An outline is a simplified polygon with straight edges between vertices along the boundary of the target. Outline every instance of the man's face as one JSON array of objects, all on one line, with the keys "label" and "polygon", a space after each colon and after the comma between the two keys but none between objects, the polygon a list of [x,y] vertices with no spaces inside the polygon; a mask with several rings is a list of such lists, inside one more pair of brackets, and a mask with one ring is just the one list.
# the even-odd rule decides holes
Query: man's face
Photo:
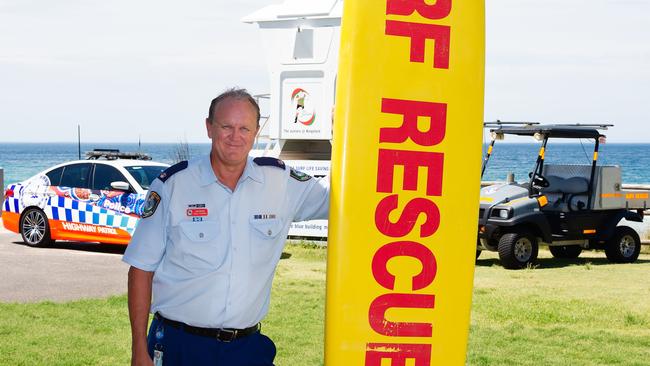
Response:
[{"label": "man's face", "polygon": [[206,120],[206,126],[208,135],[212,140],[212,154],[219,164],[230,166],[236,166],[245,164],[248,154],[252,148],[257,131],[258,130],[256,113],[249,101],[231,98],[227,98],[219,103],[214,112],[212,121]]}]

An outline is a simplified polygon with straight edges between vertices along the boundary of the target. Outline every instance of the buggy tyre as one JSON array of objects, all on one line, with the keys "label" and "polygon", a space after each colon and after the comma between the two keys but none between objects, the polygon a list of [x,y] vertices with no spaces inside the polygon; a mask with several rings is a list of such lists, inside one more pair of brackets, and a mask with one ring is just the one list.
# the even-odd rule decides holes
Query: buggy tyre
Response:
[{"label": "buggy tyre", "polygon": [[607,259],[611,262],[616,263],[631,263],[637,261],[640,251],[641,245],[639,236],[635,230],[626,226],[617,226],[613,236],[606,244],[605,251]]},{"label": "buggy tyre", "polygon": [[50,229],[47,217],[43,211],[37,208],[32,207],[25,210],[20,219],[20,232],[23,240],[28,246],[37,247],[45,247],[53,243],[50,234]]},{"label": "buggy tyre", "polygon": [[530,264],[534,263],[537,258],[538,252],[538,246],[536,238],[527,231],[517,231],[519,232],[506,233],[499,239],[498,250],[500,261],[503,267],[507,269],[518,269],[525,268]]},{"label": "buggy tyre", "polygon": [[550,246],[549,249],[554,258],[573,259],[578,258],[582,251],[582,247],[575,245],[570,245],[566,246]]}]

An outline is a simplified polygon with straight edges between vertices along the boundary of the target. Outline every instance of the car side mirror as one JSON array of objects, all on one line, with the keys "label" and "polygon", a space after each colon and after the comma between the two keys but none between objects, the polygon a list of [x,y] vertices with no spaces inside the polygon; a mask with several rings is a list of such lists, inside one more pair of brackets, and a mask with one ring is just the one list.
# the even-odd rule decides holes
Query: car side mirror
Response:
[{"label": "car side mirror", "polygon": [[130,190],[130,186],[127,182],[121,181],[113,181],[115,182],[111,182],[111,188],[114,190],[124,191],[128,191]]}]

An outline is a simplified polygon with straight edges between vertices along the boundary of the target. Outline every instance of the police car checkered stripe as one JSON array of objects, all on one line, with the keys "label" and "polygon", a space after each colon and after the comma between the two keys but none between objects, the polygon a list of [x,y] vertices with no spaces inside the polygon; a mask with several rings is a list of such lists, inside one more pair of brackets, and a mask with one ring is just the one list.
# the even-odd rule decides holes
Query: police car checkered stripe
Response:
[{"label": "police car checkered stripe", "polygon": [[18,186],[16,185],[9,185],[6,190],[10,190],[14,191],[14,197],[7,197],[6,201],[4,203],[4,211],[9,212],[20,213],[19,208],[19,201],[18,196],[19,192],[15,192],[15,191]]},{"label": "police car checkered stripe", "polygon": [[[47,216],[53,220],[57,220],[113,227],[125,230],[132,235],[136,227],[139,218],[113,211],[94,205],[59,196],[55,196],[49,198],[44,210]],[[5,212],[21,213],[19,200],[16,196],[7,198],[3,207]],[[16,189],[16,184],[8,187],[10,189]]]},{"label": "police car checkered stripe", "polygon": [[138,221],[138,217],[135,217],[82,202],[63,197],[58,196],[56,197],[51,197],[46,208],[46,214],[54,220],[60,220],[120,228],[125,230],[131,235],[134,231]]},{"label": "police car checkered stripe", "polygon": [[[135,217],[82,202],[63,197],[56,196],[49,198],[48,202],[44,209],[46,215],[53,220],[58,220],[105,226],[110,226],[125,230],[130,234],[134,232],[138,222],[138,217]],[[20,213],[20,203],[17,197],[8,197],[4,204],[4,211],[9,212]]]}]

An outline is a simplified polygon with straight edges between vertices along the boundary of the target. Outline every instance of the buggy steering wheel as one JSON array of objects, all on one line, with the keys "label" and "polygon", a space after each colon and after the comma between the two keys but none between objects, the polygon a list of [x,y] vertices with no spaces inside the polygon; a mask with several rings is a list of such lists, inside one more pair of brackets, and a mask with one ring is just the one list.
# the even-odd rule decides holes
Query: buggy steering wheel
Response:
[{"label": "buggy steering wheel", "polygon": [[549,182],[545,177],[541,175],[536,173],[530,172],[529,177],[533,178],[533,185],[543,188],[549,187],[550,183]]}]

